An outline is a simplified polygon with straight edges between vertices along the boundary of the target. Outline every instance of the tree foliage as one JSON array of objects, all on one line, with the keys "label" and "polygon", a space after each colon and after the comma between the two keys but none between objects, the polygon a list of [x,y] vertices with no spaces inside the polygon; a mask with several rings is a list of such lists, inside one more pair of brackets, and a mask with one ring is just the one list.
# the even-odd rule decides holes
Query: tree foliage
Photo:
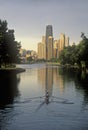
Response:
[{"label": "tree foliage", "polygon": [[19,51],[21,47],[21,46],[20,42],[15,41],[14,32],[14,30],[10,29],[12,30],[8,29],[7,25],[8,25],[5,19],[4,21],[0,20],[0,21],[0,67],[3,63],[6,67],[6,63],[7,64],[17,63],[19,59]]},{"label": "tree foliage", "polygon": [[81,37],[82,39],[79,43],[78,45],[69,46],[63,49],[61,53],[60,52],[59,60],[61,64],[69,64],[74,65],[76,62],[80,68],[81,67],[84,65],[87,69],[88,67],[88,38],[83,34],[85,33],[81,33]]}]

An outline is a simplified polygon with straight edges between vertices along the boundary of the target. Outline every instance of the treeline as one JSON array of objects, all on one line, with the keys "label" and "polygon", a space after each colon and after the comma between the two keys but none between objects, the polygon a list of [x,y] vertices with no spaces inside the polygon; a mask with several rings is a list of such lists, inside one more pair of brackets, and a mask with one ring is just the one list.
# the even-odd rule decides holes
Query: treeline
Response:
[{"label": "treeline", "polygon": [[1,19],[0,21],[0,69],[2,66],[7,67],[5,66],[10,65],[14,63],[18,63],[20,61],[19,56],[20,56],[19,51],[21,47],[21,46],[20,42],[18,42],[15,40],[14,31],[13,29],[8,29],[8,25],[7,27],[8,24],[6,20],[2,21]]},{"label": "treeline", "polygon": [[60,54],[59,58],[59,62],[63,65],[77,65],[81,70],[81,68],[85,68],[88,69],[88,39],[83,32],[82,34],[81,32],[81,37],[82,39],[79,43],[78,45],[74,45],[70,46],[64,48]]}]

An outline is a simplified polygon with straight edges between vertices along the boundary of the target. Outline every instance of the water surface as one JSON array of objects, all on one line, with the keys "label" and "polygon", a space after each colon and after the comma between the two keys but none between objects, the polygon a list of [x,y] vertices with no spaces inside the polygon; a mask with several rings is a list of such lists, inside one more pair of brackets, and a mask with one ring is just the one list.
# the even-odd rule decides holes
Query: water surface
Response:
[{"label": "water surface", "polygon": [[[0,83],[3,85],[0,85],[0,126],[1,130],[54,130],[88,130],[88,93],[87,82],[85,83],[87,84],[83,83],[79,80],[79,77],[76,72],[69,70],[68,71],[58,67],[59,66],[54,66],[42,64],[33,64],[29,65],[21,65],[19,66],[26,69],[26,71],[25,72],[17,74],[13,73],[9,74],[5,74],[4,76],[0,75]],[[49,102],[47,103],[45,99],[46,92],[48,89],[49,97]]]}]

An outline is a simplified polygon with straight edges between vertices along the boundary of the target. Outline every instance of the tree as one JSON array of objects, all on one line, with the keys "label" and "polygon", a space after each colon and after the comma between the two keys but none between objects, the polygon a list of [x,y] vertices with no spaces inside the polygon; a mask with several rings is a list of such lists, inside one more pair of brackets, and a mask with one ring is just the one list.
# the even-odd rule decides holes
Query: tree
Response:
[{"label": "tree", "polygon": [[1,21],[0,19],[0,68],[2,64],[5,64],[5,67],[7,63],[8,64],[17,63],[19,58],[19,51],[21,47],[21,43],[16,41],[15,42],[14,30],[12,29],[8,29],[6,19],[5,21]]},{"label": "tree", "polygon": [[73,65],[74,64],[76,60],[75,57],[75,53],[74,53],[76,50],[76,46],[74,44],[73,46],[69,46],[64,48],[60,54],[59,59],[62,65],[63,64],[69,64]]},{"label": "tree", "polygon": [[80,50],[81,60],[82,61],[85,63],[85,67],[88,68],[88,39],[83,32],[82,34],[81,32],[81,37],[82,39],[79,45],[80,46]]},{"label": "tree", "polygon": [[4,40],[3,42],[4,38],[5,31],[6,33],[7,31],[7,23],[5,19],[5,21],[1,21],[0,19],[0,68],[3,61],[3,57],[2,59],[3,55],[3,53],[4,49],[3,51],[4,47],[3,49]]},{"label": "tree", "polygon": [[82,39],[79,43],[78,45],[75,45],[64,48],[61,53],[59,57],[60,63],[63,64],[69,64],[73,65],[73,64],[77,63],[77,64],[81,70],[82,67],[88,68],[88,38],[83,34],[85,33],[81,33],[81,37]]}]

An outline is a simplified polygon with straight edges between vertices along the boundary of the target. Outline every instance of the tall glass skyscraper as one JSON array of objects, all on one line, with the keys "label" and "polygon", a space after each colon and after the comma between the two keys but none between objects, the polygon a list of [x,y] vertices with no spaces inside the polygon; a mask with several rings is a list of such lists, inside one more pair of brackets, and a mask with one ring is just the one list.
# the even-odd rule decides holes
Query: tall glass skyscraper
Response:
[{"label": "tall glass skyscraper", "polygon": [[[49,60],[54,57],[51,56],[53,55],[53,51],[52,51],[52,55],[49,54],[50,50],[53,50],[54,49],[49,46],[49,44],[51,44],[52,44],[52,47],[53,47],[53,32],[52,25],[47,25],[46,28],[46,60]],[[50,40],[49,41],[50,36],[52,38],[52,42],[50,43],[49,43]]]},{"label": "tall glass skyscraper", "polygon": [[53,32],[52,25],[47,25],[46,28],[46,44],[48,44],[48,37],[51,36],[53,37]]}]

